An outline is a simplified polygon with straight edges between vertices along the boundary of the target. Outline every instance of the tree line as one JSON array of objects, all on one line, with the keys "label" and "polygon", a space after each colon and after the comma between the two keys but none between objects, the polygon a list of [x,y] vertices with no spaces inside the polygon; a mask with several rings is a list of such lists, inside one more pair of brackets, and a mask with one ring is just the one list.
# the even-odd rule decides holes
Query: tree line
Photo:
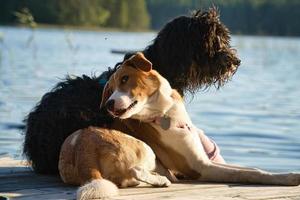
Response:
[{"label": "tree line", "polygon": [[22,12],[24,9],[29,10],[37,23],[51,24],[68,25],[90,26],[101,27],[112,27],[124,29],[149,29],[150,19],[147,9],[145,0],[1,0],[0,15],[0,24],[8,24],[17,22],[16,12]]},{"label": "tree line", "polygon": [[166,22],[179,15],[187,14],[193,10],[201,8],[206,9],[214,4],[219,10],[221,15],[221,19],[229,28],[233,33],[240,34],[286,35],[293,36],[300,36],[300,0],[42,0],[1,0],[0,13],[0,24],[7,24],[15,23],[17,19],[15,12],[19,12],[24,8],[28,9],[37,23],[89,26],[102,27],[110,27],[133,30],[160,29]]}]

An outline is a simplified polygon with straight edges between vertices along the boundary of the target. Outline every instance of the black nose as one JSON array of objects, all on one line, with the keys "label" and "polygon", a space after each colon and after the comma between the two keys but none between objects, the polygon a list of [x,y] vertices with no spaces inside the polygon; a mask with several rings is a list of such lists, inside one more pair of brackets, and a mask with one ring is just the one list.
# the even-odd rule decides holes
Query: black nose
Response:
[{"label": "black nose", "polygon": [[114,111],[114,106],[115,100],[111,100],[107,101],[105,105],[106,109],[110,111]]}]

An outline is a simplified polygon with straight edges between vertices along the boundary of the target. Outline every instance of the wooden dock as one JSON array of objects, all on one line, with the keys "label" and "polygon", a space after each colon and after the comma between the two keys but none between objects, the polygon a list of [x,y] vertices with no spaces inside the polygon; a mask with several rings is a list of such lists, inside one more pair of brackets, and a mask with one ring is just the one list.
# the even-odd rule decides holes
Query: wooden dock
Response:
[{"label": "wooden dock", "polygon": [[[173,184],[168,188],[154,188],[147,185],[142,185],[134,188],[120,189],[120,196],[111,199],[140,200],[138,199],[149,200],[159,199],[166,200],[191,200],[195,199],[206,200],[277,200],[281,199],[288,200],[300,200],[300,186],[296,187],[264,186],[232,184],[219,184],[187,182],[183,182],[181,183]],[[63,184],[58,176],[51,176],[37,175],[33,173],[24,161],[16,160],[9,158],[0,158],[0,200],[5,199],[20,199],[29,200],[42,199],[46,200],[59,199],[75,199],[76,187],[73,187]]]}]

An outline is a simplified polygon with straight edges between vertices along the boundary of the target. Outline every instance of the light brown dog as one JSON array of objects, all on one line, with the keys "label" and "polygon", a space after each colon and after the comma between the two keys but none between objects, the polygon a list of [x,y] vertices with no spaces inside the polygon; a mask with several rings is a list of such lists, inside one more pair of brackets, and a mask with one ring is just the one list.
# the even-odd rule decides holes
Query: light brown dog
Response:
[{"label": "light brown dog", "polygon": [[170,175],[168,171],[163,169],[156,159],[155,155],[150,147],[143,142],[119,131],[115,130],[111,130],[93,127],[90,127],[85,129],[79,130],[69,136],[65,141],[61,149],[59,164],[59,170],[62,180],[66,183],[76,185],[84,185],[77,191],[77,199],[87,199],[100,198],[117,195],[118,191],[117,187],[126,187],[137,186],[140,181],[156,186],[169,186],[170,182],[167,178],[150,172],[156,171],[161,174]]},{"label": "light brown dog", "polygon": [[129,59],[114,73],[106,84],[102,101],[102,106],[106,106],[108,110],[112,115],[121,119],[131,118],[136,120],[126,120],[127,127],[137,133],[134,136],[149,144],[156,154],[164,166],[174,172],[179,173],[189,178],[195,178],[201,181],[220,182],[247,183],[284,185],[299,185],[300,181],[300,174],[295,173],[281,174],[274,174],[257,169],[243,167],[217,163],[213,162],[209,160],[199,139],[199,131],[193,124],[185,108],[184,103],[177,91],[172,89],[168,81],[152,68],[151,63],[144,57],[142,53],[138,53]]}]

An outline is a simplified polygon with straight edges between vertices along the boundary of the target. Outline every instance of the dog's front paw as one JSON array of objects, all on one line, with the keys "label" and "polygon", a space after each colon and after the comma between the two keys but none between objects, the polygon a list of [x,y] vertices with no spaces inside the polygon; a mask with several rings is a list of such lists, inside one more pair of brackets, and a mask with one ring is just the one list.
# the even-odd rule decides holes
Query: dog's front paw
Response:
[{"label": "dog's front paw", "polygon": [[153,186],[158,187],[167,187],[172,184],[171,183],[167,177],[158,175],[158,174],[154,172],[150,172],[139,167],[135,167],[131,169],[131,173],[133,177],[140,181],[150,184]]},{"label": "dog's front paw", "polygon": [[157,182],[154,186],[159,187],[169,187],[171,184],[170,180],[166,177],[164,176],[157,176],[158,181]]}]

